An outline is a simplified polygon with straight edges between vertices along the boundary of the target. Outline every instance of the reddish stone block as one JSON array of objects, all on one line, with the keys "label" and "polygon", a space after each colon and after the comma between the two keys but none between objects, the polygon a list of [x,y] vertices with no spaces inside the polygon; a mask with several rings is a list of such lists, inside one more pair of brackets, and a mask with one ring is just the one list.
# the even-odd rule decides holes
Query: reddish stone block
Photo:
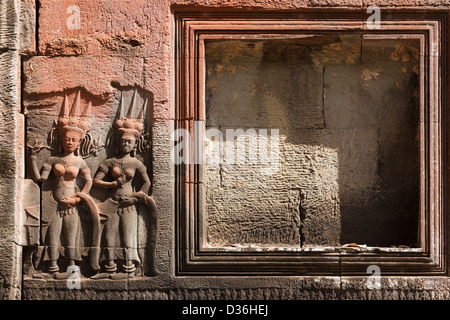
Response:
[{"label": "reddish stone block", "polygon": [[402,1],[394,0],[383,0],[374,2],[369,0],[363,0],[364,7],[372,5],[376,5],[381,8],[390,7],[394,8],[398,8],[403,7],[411,9],[411,8],[420,9],[446,8],[450,7],[450,1],[446,0],[400,0]]},{"label": "reddish stone block", "polygon": [[176,0],[171,3],[176,7],[181,5],[187,7],[197,6],[212,8],[221,8],[219,9],[227,8],[242,9],[246,8],[254,10],[295,10],[309,8],[325,7],[352,8],[357,8],[361,7],[361,1],[357,0],[296,0],[294,1],[284,0],[225,0],[209,1],[207,2],[199,0],[188,0],[184,1],[180,0]]},{"label": "reddish stone block", "polygon": [[36,35],[35,37],[36,29],[36,6],[34,0],[24,0],[20,2],[19,32],[19,37],[20,53],[23,55],[31,55],[35,54],[36,46]]},{"label": "reddish stone block", "polygon": [[[29,93],[42,93],[54,91],[58,86],[62,89],[83,86],[93,94],[103,94],[111,92],[110,82],[115,82],[121,86],[139,85],[154,94],[154,118],[173,119],[173,104],[171,92],[174,48],[172,44],[173,20],[167,1],[114,1],[107,4],[102,1],[57,1],[43,0],[39,9],[39,52],[47,56],[72,56],[65,59],[33,59],[25,63],[24,71],[27,82],[25,91]],[[99,56],[80,58],[75,56]],[[143,61],[132,57],[144,57]]]},{"label": "reddish stone block", "polygon": [[24,92],[27,94],[41,94],[59,91],[79,87],[83,87],[92,94],[100,96],[110,95],[113,89],[112,84],[120,84],[120,86],[143,86],[143,64],[142,59],[138,58],[114,57],[57,57],[53,58],[45,57],[34,57],[25,62],[23,68],[23,76],[25,77]]},{"label": "reddish stone block", "polygon": [[25,62],[23,66],[23,75],[25,80],[24,93],[28,95],[50,93],[78,87],[83,87],[92,94],[103,99],[111,95],[115,86],[128,87],[137,86],[153,93],[154,108],[152,117],[160,119],[173,119],[173,105],[171,101],[170,84],[166,79],[170,79],[170,63],[157,65],[153,59],[144,59],[132,57],[114,57],[84,56],[82,57],[34,57]]},{"label": "reddish stone block", "polygon": [[68,0],[62,1],[42,0],[39,10],[39,52],[45,55],[69,55],[92,54],[98,55],[105,54],[148,55],[154,50],[153,37],[157,34],[161,24],[159,20],[164,9],[164,1],[153,2],[128,0],[124,1],[72,1]]},{"label": "reddish stone block", "polygon": [[161,60],[150,58],[144,58],[144,89],[145,89],[154,93],[154,111],[153,118],[158,119],[174,119],[174,106],[171,83],[170,79],[173,77],[172,72],[173,69],[172,64],[173,59],[171,53],[169,52],[165,61],[161,64]]}]

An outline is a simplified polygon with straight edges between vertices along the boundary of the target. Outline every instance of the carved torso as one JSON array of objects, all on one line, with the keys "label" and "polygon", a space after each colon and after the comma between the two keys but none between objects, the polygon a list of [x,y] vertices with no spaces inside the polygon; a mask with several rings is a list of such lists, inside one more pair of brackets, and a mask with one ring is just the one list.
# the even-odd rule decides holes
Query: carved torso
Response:
[{"label": "carved torso", "polygon": [[126,179],[125,183],[119,187],[113,190],[111,196],[114,200],[118,200],[122,196],[127,196],[131,195],[134,191],[132,183],[134,177],[136,173],[137,167],[144,167],[143,163],[137,159],[132,157],[126,157],[122,158],[112,158],[105,160],[103,164],[98,168],[106,174],[110,173],[113,179],[117,180],[120,176],[125,175]]},{"label": "carved torso", "polygon": [[64,196],[70,197],[76,193],[78,188],[77,189],[76,179],[80,172],[80,170],[87,168],[85,161],[79,156],[70,155],[63,157],[49,157],[45,165],[46,167],[51,168],[54,174],[56,181],[53,191],[54,200],[58,201]]}]

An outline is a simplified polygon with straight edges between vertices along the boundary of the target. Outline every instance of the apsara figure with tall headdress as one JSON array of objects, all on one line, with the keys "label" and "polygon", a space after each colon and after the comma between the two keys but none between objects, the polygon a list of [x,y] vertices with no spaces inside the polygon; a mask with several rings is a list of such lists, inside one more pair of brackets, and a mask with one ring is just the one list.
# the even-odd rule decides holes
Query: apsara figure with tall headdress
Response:
[{"label": "apsara figure with tall headdress", "polygon": [[[138,217],[137,205],[141,202],[150,213],[150,220],[149,237],[156,237],[155,232],[156,225],[155,210],[155,204],[152,197],[148,195],[151,184],[146,167],[140,160],[135,157],[136,152],[142,152],[144,123],[143,116],[146,103],[144,102],[137,117],[133,118],[133,112],[136,108],[136,91],[135,91],[126,116],[122,118],[123,96],[122,94],[116,118],[113,125],[116,148],[116,155],[107,159],[100,165],[93,181],[93,186],[110,191],[108,200],[98,204],[100,212],[109,216],[104,228],[104,238],[103,259],[105,272],[97,275],[92,278],[101,278],[106,277],[117,278],[134,276],[136,268],[141,262],[138,251],[137,231]],[[140,179],[140,187],[136,191],[136,179]],[[117,261],[121,262],[121,272],[118,272]],[[150,249],[154,254],[154,246]],[[154,255],[151,260],[154,264]]]},{"label": "apsara figure with tall headdress", "polygon": [[[82,201],[90,209],[93,234],[91,246],[98,247],[100,238],[99,229],[99,215],[93,200],[88,194],[92,186],[92,181],[90,169],[80,154],[80,147],[86,138],[86,133],[89,129],[92,106],[90,102],[81,115],[80,112],[80,91],[78,91],[70,109],[67,95],[65,95],[59,118],[55,123],[52,137],[59,142],[57,150],[53,150],[55,154],[47,158],[40,171],[36,162],[36,148],[31,148],[31,170],[35,180],[45,182],[44,189],[51,190],[51,196],[44,199],[43,203],[41,232],[44,245],[43,261],[48,263],[47,269],[49,273],[58,275],[59,268],[58,261],[61,255],[66,258],[68,266],[74,266],[81,261],[80,235],[81,225],[78,206]],[[92,257],[94,270],[99,268],[96,257],[98,253]],[[83,182],[81,186],[76,183],[79,176]]]}]

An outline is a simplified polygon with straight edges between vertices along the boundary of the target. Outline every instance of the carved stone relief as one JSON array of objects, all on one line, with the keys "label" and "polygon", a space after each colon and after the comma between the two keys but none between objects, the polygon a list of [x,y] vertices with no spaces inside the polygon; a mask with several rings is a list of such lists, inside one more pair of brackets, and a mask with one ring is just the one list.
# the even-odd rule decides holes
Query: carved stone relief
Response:
[{"label": "carved stone relief", "polygon": [[[149,174],[150,133],[146,119],[149,98],[143,90],[124,88],[106,102],[117,110],[114,118],[105,115],[110,122],[93,115],[93,105],[86,92],[83,104],[81,90],[71,94],[64,93],[63,101],[51,104],[54,110],[60,104],[59,116],[54,121],[45,144],[45,132],[39,130],[42,119],[38,119],[35,112],[29,115],[28,144],[30,174],[36,185],[29,181],[30,188],[40,186],[41,197],[40,201],[33,201],[24,208],[24,243],[34,248],[27,253],[31,264],[27,275],[37,278],[67,279],[72,273],[68,269],[80,271],[83,277],[119,279],[143,275],[154,275],[158,273],[155,265],[156,235],[157,228],[156,205],[151,195],[151,181]],[[142,267],[143,260],[146,265],[144,271]]]},{"label": "carved stone relief", "polygon": [[[142,153],[146,147],[145,136],[143,132],[142,118],[145,105],[141,109],[137,118],[133,118],[133,110],[135,106],[135,92],[131,104],[125,117],[122,117],[123,100],[122,97],[114,124],[114,132],[110,142],[115,142],[115,155],[102,162],[94,178],[94,186],[108,191],[109,197],[98,205],[100,211],[105,213],[107,219],[104,230],[104,237],[105,243],[103,260],[105,261],[104,272],[93,277],[95,278],[114,277],[114,273],[118,270],[116,261],[120,259],[125,276],[133,275],[137,265],[141,262],[137,249],[137,204],[145,205],[145,211],[153,212],[157,209],[152,197],[147,195],[151,185],[145,165],[134,156],[136,152]],[[138,190],[132,185],[136,179],[141,179],[142,183]],[[153,230],[156,225],[156,219],[150,225]]]}]

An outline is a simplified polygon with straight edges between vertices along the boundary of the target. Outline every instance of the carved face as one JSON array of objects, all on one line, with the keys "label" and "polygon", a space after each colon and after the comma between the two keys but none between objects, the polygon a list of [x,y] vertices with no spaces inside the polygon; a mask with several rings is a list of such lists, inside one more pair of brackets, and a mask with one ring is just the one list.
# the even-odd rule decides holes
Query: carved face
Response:
[{"label": "carved face", "polygon": [[130,153],[135,148],[136,144],[136,138],[133,134],[129,134],[125,133],[118,139],[119,150],[124,153]]},{"label": "carved face", "polygon": [[77,148],[79,145],[81,141],[81,137],[80,133],[70,130],[66,130],[62,135],[62,145],[65,152],[74,152]]}]

